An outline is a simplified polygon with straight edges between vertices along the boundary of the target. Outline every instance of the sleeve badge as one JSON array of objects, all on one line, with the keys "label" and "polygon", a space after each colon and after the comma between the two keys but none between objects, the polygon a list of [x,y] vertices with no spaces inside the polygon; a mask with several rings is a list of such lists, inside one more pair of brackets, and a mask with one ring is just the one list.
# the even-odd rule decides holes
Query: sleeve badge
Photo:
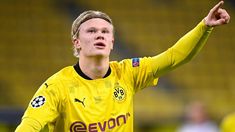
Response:
[{"label": "sleeve badge", "polygon": [[33,108],[37,108],[42,106],[42,104],[43,106],[46,100],[44,96],[37,96],[36,99],[35,97],[31,103],[31,105]]},{"label": "sleeve badge", "polygon": [[132,58],[132,67],[138,67],[140,64],[140,59],[138,58]]}]

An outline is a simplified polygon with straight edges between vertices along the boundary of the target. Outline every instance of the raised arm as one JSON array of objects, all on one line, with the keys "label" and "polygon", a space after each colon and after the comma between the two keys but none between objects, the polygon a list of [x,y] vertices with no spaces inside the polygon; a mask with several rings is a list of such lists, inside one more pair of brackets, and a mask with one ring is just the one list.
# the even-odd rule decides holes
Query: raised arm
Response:
[{"label": "raised arm", "polygon": [[230,17],[226,10],[222,9],[221,7],[225,1],[221,1],[213,7],[205,18],[192,30],[185,35],[173,46],[166,51],[161,54],[154,57],[152,57],[152,61],[154,74],[155,77],[158,77],[179,66],[189,61],[196,55],[197,55],[202,48],[205,44],[213,28],[213,27],[226,24],[229,23]]}]

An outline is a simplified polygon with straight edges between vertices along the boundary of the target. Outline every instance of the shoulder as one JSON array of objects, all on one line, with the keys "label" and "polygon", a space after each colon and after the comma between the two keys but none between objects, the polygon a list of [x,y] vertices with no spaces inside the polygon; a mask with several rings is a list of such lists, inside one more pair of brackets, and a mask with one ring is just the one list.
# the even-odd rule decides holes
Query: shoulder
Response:
[{"label": "shoulder", "polygon": [[50,90],[55,89],[53,90],[57,89],[61,89],[62,86],[63,88],[63,82],[65,82],[65,81],[70,79],[71,81],[71,77],[74,71],[73,66],[67,66],[56,73],[54,74],[45,81],[43,83],[40,87],[41,88],[52,89]]},{"label": "shoulder", "polygon": [[116,71],[120,73],[121,72],[125,72],[131,70],[132,67],[131,62],[132,59],[123,59],[125,60],[117,61],[112,61],[110,62],[110,66],[113,71]]},{"label": "shoulder", "polygon": [[139,65],[141,61],[145,61],[146,59],[146,57],[142,58],[136,58],[124,59],[120,61],[111,61],[110,64],[111,66],[118,67],[135,67],[139,66]]},{"label": "shoulder", "polygon": [[227,117],[226,115],[222,122],[222,129],[225,129],[226,130],[234,127],[235,125],[235,113],[230,113],[232,114],[228,114]]},{"label": "shoulder", "polygon": [[74,74],[73,71],[73,66],[69,66],[62,69],[50,77],[45,81],[43,82],[39,88],[34,96],[34,98],[40,95],[45,96],[52,96],[57,98],[58,99],[65,99],[65,96],[67,92],[67,88],[65,83],[70,81],[65,81],[68,80],[72,80],[70,76],[68,75]]},{"label": "shoulder", "polygon": [[74,70],[73,66],[68,66],[64,68],[59,71],[47,79],[47,81],[53,82],[57,82],[61,80],[63,80],[67,78],[67,80],[70,76],[71,78],[71,73],[73,75],[74,74]]},{"label": "shoulder", "polygon": [[142,58],[137,57],[136,58],[124,59],[118,62],[119,61],[114,61],[110,62],[111,66],[122,68],[125,67],[140,67],[145,65],[149,65],[152,61],[152,57],[140,57]]},{"label": "shoulder", "polygon": [[112,61],[110,62],[110,66],[117,67],[115,68],[120,67],[124,65],[127,64],[130,59],[123,59],[125,60],[117,61]]},{"label": "shoulder", "polygon": [[235,122],[235,111],[234,113],[228,114],[225,118],[225,119],[230,120],[234,120]]}]

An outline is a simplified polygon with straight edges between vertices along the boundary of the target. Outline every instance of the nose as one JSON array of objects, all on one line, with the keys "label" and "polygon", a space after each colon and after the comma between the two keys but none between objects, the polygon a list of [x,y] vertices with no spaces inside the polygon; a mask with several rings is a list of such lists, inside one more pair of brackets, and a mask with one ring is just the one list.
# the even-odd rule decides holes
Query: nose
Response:
[{"label": "nose", "polygon": [[104,37],[101,35],[97,35],[96,38],[96,40],[104,40]]},{"label": "nose", "polygon": [[103,36],[102,32],[97,32],[97,34],[95,38],[97,40],[104,40],[104,36]]}]

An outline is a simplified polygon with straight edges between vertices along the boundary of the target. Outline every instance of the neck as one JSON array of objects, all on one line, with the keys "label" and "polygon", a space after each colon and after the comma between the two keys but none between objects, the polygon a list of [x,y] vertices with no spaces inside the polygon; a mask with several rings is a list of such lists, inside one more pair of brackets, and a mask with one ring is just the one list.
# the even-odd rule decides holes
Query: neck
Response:
[{"label": "neck", "polygon": [[103,78],[107,72],[109,68],[109,58],[104,58],[100,59],[94,58],[85,58],[81,57],[80,59],[79,57],[79,65],[81,69],[81,70],[84,74],[92,79],[94,79]]}]

